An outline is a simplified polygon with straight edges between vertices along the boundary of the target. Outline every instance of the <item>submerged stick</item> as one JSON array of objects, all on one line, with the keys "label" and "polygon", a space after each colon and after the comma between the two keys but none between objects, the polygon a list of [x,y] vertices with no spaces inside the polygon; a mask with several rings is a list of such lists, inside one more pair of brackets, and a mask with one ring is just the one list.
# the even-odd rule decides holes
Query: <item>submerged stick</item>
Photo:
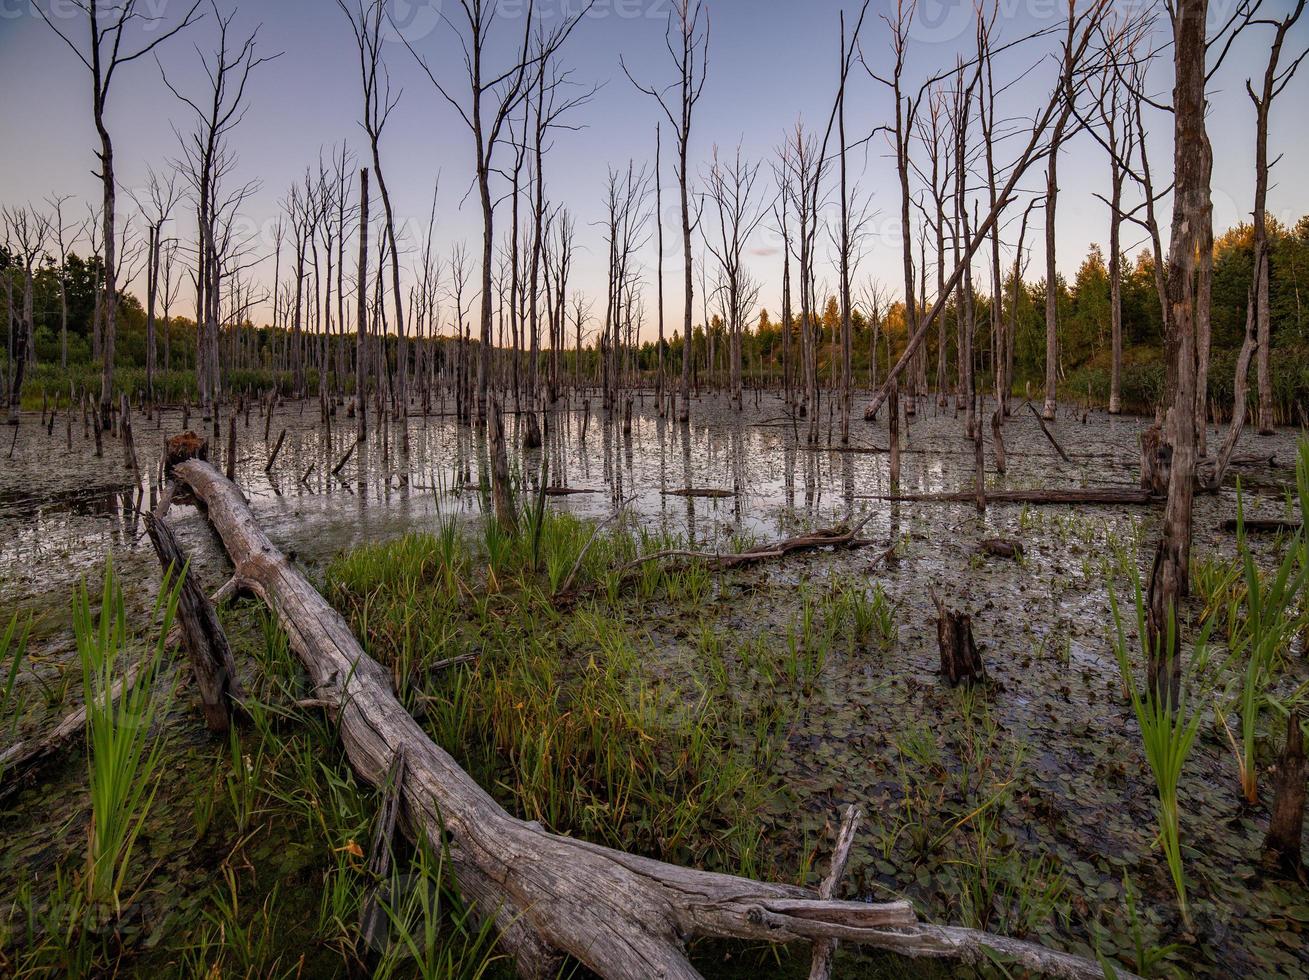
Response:
[{"label": "submerged stick", "polygon": [[1041,415],[1035,408],[1033,404],[1029,401],[1027,405],[1038,422],[1042,431],[1051,444],[1065,462],[1071,462],[1071,460],[1050,431]]},{"label": "submerged stick", "polygon": [[[823,899],[831,899],[845,872],[854,838],[861,816],[860,808],[852,804],[846,808],[838,833],[829,871],[819,888],[819,896]],[[834,938],[816,941],[813,945],[809,980],[826,980],[830,977],[832,961],[839,941]]]}]

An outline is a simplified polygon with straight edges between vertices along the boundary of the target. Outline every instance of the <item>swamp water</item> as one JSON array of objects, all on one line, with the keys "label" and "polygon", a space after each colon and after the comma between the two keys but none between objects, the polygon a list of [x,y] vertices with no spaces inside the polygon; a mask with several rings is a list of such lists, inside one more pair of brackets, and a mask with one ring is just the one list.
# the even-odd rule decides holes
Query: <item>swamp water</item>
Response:
[{"label": "swamp water", "polygon": [[[1309,893],[1256,871],[1267,808],[1243,806],[1232,752],[1210,713],[1181,780],[1182,840],[1196,927],[1186,935],[1155,835],[1155,793],[1111,647],[1107,574],[1130,609],[1120,555],[1147,569],[1159,517],[1157,507],[991,505],[887,502],[886,424],[852,424],[852,451],[804,447],[782,403],[770,396],[740,415],[715,398],[695,402],[689,431],[639,406],[630,434],[575,405],[551,416],[545,450],[549,486],[582,492],[547,497],[551,510],[602,521],[621,508],[630,531],[723,551],[869,515],[865,549],[797,556],[583,611],[550,628],[577,630],[581,615],[602,616],[607,628],[576,648],[622,649],[624,691],[684,737],[702,723],[742,780],[682,835],[642,826],[622,830],[648,853],[792,881],[825,871],[832,823],[849,802],[865,812],[844,887],[846,896],[910,897],[924,918],[1022,935],[1136,970],[1222,976],[1309,973]],[[234,740],[208,737],[184,685],[166,717],[169,758],[136,859],[149,874],[121,927],[122,972],[321,975],[347,969],[357,845],[366,843],[376,795],[355,783],[321,715],[265,716]],[[134,509],[151,503],[163,438],[181,429],[180,411],[134,422],[143,489],[124,465],[120,443],[106,436],[103,459],[77,425],[67,449],[62,414],[51,434],[27,414],[0,469],[0,627],[16,611],[34,617],[17,738],[44,730],[82,696],[69,625],[69,597],[82,575],[96,582],[110,553],[131,607],[144,616],[158,588],[159,570]],[[333,476],[355,437],[342,412],[325,431],[315,402],[279,406],[266,444],[259,412],[238,421],[236,476],[273,541],[300,561],[379,651],[391,640],[373,634],[350,587],[350,550],[460,519],[478,548],[485,452],[451,417],[414,418],[372,435]],[[3,894],[11,897],[0,970],[47,973],[52,957],[27,955],[60,891],[56,869],[78,870],[88,822],[84,747],[74,742],[4,800]],[[1062,461],[1025,408],[1006,423],[1007,476],[988,475],[991,489],[1135,486],[1141,419],[1067,412],[1051,429],[1072,460]],[[903,493],[970,490],[974,455],[953,412],[926,401],[903,431]],[[969,611],[991,680],[984,688],[952,691],[939,681],[933,590],[951,607]],[[248,689],[275,702],[277,674],[294,674],[265,617],[249,602],[224,613]],[[1242,468],[1247,516],[1283,517],[1294,486],[1295,435],[1246,436],[1237,451],[1275,456],[1278,465]],[[227,578],[222,547],[194,509],[176,504],[170,519],[207,590]],[[1195,502],[1195,560],[1230,561],[1235,537],[1219,527],[1237,511],[1233,490]],[[716,974],[745,959],[755,974],[804,969],[804,950],[781,961],[706,948],[698,965]],[[998,536],[1024,544],[1020,563],[976,555],[978,541]],[[837,976],[936,968],[843,960]],[[530,488],[541,468],[542,452],[513,453],[511,464]],[[219,466],[228,436],[193,417]],[[1276,540],[1251,539],[1264,566],[1280,557]],[[1280,742],[1280,725],[1267,721],[1261,765]],[[1283,680],[1291,689],[1308,674],[1297,651]],[[521,790],[501,789],[509,808],[534,804]],[[264,469],[281,429],[287,433],[272,473]],[[484,759],[469,764],[476,775],[505,776]],[[518,419],[508,419],[509,445],[521,446]],[[674,495],[684,489],[721,491],[715,498]],[[611,841],[598,823],[587,835]]]}]

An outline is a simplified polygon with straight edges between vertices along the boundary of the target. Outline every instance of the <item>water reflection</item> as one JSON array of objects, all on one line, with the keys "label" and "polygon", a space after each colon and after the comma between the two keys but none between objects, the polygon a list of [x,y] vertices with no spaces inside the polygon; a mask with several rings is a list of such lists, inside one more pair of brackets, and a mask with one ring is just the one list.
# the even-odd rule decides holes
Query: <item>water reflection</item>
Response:
[{"label": "water reflection", "polygon": [[[543,458],[551,486],[585,492],[550,496],[551,505],[599,519],[623,507],[649,528],[689,537],[699,548],[730,548],[734,534],[768,539],[793,532],[797,524],[835,523],[874,510],[867,534],[888,540],[900,527],[899,505],[876,498],[889,492],[887,420],[852,425],[852,446],[840,447],[827,430],[817,447],[798,443],[795,422],[779,398],[767,394],[741,413],[711,395],[694,401],[689,426],[658,416],[653,401],[634,404],[630,432],[596,402],[564,398],[548,416],[540,450],[522,451],[525,415],[506,413],[511,467],[527,489],[538,487]],[[480,513],[489,470],[484,432],[443,413],[377,420],[366,442],[357,445],[354,422],[322,413],[311,403],[283,403],[270,418],[237,416],[236,478],[271,531],[304,556],[326,557],[358,540],[428,526],[439,515]],[[0,466],[0,574],[8,602],[65,584],[109,553],[143,549],[137,511],[158,497],[163,439],[183,429],[184,412],[164,411],[136,426],[140,477],[123,467],[120,447],[110,437],[98,459],[90,435],[48,434],[36,415],[24,416],[11,457]],[[1074,455],[1071,465],[1059,460],[1033,421],[1016,416],[1006,425],[1009,472],[987,477],[994,486],[1070,486],[1135,482],[1136,438],[1145,421],[1093,414],[1085,426],[1070,418],[1055,425]],[[966,489],[972,484],[972,452],[959,419],[930,407],[902,421],[902,492],[917,493]],[[209,425],[211,460],[226,468],[227,421],[216,439]],[[1273,449],[1289,460],[1293,437],[1280,435]],[[684,490],[718,490],[720,498],[669,495]],[[271,468],[267,468],[281,430],[287,434]],[[214,552],[211,539],[196,534],[198,545]]]}]

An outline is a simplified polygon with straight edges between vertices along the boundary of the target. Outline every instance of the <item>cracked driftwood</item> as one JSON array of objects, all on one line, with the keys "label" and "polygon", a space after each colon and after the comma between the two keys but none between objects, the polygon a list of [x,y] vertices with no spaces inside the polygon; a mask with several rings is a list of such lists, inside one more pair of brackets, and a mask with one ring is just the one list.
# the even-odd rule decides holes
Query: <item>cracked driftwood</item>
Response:
[{"label": "cracked driftwood", "polygon": [[942,957],[983,964],[997,954],[1023,968],[1062,978],[1100,978],[1103,970],[1089,960],[1029,943],[963,928],[933,926],[919,921],[908,901],[870,903],[824,899],[811,890],[680,867],[555,834],[510,815],[424,732],[391,691],[389,672],[365,653],[344,620],[263,533],[240,491],[210,464],[194,460],[176,470],[205,507],[243,583],[271,607],[317,690],[337,688],[340,695],[331,711],[352,768],[371,785],[383,785],[398,752],[406,758],[400,789],[402,826],[447,849],[463,895],[498,923],[503,947],[515,956],[521,976],[554,976],[562,954],[570,955],[601,976],[626,980],[699,977],[685,954],[685,941],[697,936],[773,942],[841,940],[913,956]]}]

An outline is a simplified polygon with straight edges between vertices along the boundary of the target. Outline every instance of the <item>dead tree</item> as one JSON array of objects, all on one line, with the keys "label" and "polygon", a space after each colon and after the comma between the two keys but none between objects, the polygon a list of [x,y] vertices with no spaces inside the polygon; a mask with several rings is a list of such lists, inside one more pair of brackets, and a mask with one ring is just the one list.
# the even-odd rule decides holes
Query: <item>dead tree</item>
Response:
[{"label": "dead tree", "polygon": [[[358,51],[363,97],[363,114],[361,123],[369,139],[374,174],[385,217],[384,229],[390,258],[391,288],[399,350],[403,351],[403,337],[406,324],[400,282],[400,259],[392,204],[382,169],[379,144],[385,126],[400,97],[398,92],[392,97],[390,78],[381,57],[385,0],[355,0],[352,7],[344,0],[337,0],[338,5],[349,21]],[[402,394],[403,390],[403,359],[400,358]]]},{"label": "dead tree", "polygon": [[1196,451],[1197,339],[1200,323],[1208,325],[1212,271],[1212,209],[1210,187],[1212,152],[1205,121],[1208,0],[1178,0],[1173,13],[1174,82],[1174,202],[1166,284],[1168,298],[1165,343],[1166,368],[1164,437],[1171,453],[1171,469],[1161,535],[1150,581],[1146,644],[1150,657],[1148,682],[1151,695],[1176,705],[1181,684],[1180,631],[1175,628],[1182,598],[1188,594]]},{"label": "dead tree", "polygon": [[[102,427],[108,428],[112,419],[117,299],[119,279],[116,222],[117,181],[114,166],[114,148],[106,117],[113,80],[119,69],[150,54],[195,21],[202,0],[196,0],[179,22],[168,28],[161,17],[143,12],[143,5],[136,0],[114,0],[107,4],[97,0],[69,0],[70,5],[84,17],[89,42],[84,46],[75,41],[38,3],[32,5],[45,22],[67,45],[90,74],[92,85],[92,114],[99,142],[97,155],[102,192],[100,237],[104,275],[100,304],[101,372],[100,415]],[[132,44],[132,35],[138,31],[147,35],[139,44]]]},{"label": "dead tree", "polygon": [[152,404],[155,398],[154,378],[157,367],[156,309],[159,291],[160,269],[163,252],[163,232],[180,197],[177,181],[178,171],[170,168],[166,177],[162,177],[151,167],[148,174],[144,200],[136,200],[147,226],[146,387],[146,397]]},{"label": "dead tree", "polygon": [[936,607],[938,616],[937,626],[942,675],[952,687],[984,680],[986,676],[985,667],[972,635],[971,618],[967,613],[948,609],[943,600],[932,589],[931,597]]},{"label": "dead tree", "polygon": [[1302,840],[1305,811],[1306,771],[1304,739],[1299,711],[1292,710],[1287,717],[1286,741],[1276,767],[1274,798],[1268,828],[1263,847],[1263,862],[1266,867],[1303,880],[1306,873],[1302,861]]},{"label": "dead tree", "polygon": [[852,304],[851,297],[852,255],[856,230],[852,228],[850,192],[847,172],[846,97],[847,84],[859,42],[859,36],[868,8],[868,0],[864,1],[856,24],[847,42],[844,10],[840,15],[841,64],[837,100],[839,156],[840,233],[838,254],[839,258],[841,334],[841,430],[840,441],[844,445],[849,443],[849,426],[853,396],[852,357]]},{"label": "dead tree", "polygon": [[[865,409],[865,420],[872,420],[886,399],[890,380],[903,374],[919,351],[929,330],[944,311],[948,293],[958,284],[973,256],[1004,211],[1017,196],[1019,180],[1048,150],[1047,133],[1057,119],[1073,111],[1067,97],[1067,89],[1061,78],[1053,89],[1046,103],[1033,120],[1025,145],[1009,168],[1009,174],[994,203],[988,210],[985,218],[977,222],[945,286],[946,290],[924,317],[919,318],[902,354]],[[1080,10],[1071,9],[1066,24],[1064,46],[1072,55],[1063,59],[1078,66],[1077,79],[1093,72],[1093,68],[1084,63],[1108,0],[1095,0]]]},{"label": "dead tree", "polygon": [[8,425],[18,426],[21,406],[21,391],[26,370],[35,360],[34,281],[35,266],[43,253],[50,230],[48,220],[33,209],[20,207],[4,210],[3,215],[6,238],[21,271],[23,288],[22,293],[21,311],[16,317],[11,293],[7,303],[10,320],[10,374],[7,395],[9,412]]},{"label": "dead tree", "polygon": [[1258,427],[1260,434],[1271,434],[1275,429],[1271,377],[1271,322],[1269,298],[1269,271],[1266,208],[1269,170],[1277,161],[1268,160],[1269,116],[1273,100],[1286,88],[1309,50],[1301,51],[1285,68],[1279,66],[1283,46],[1290,29],[1298,21],[1306,6],[1305,0],[1299,0],[1292,12],[1280,20],[1256,22],[1274,27],[1274,35],[1261,88],[1257,94],[1247,78],[1246,89],[1256,112],[1256,132],[1255,189],[1253,215],[1254,310],[1256,324],[1258,407]]},{"label": "dead tree", "polygon": [[595,0],[589,0],[578,12],[571,12],[551,31],[542,28],[535,44],[531,40],[539,21],[533,0],[529,0],[523,19],[522,36],[503,65],[490,66],[492,28],[500,8],[496,0],[460,0],[458,13],[446,18],[447,24],[455,25],[454,17],[463,17],[458,28],[468,89],[467,99],[457,99],[402,32],[402,39],[433,86],[465,123],[474,143],[477,188],[483,227],[480,303],[480,342],[477,372],[478,420],[486,420],[490,379],[494,304],[493,277],[494,253],[494,201],[491,189],[495,153],[511,113],[529,94],[537,78],[589,10]]},{"label": "dead tree", "polygon": [[[894,17],[882,15],[889,28],[893,62],[890,76],[879,75],[865,60],[863,64],[870,77],[891,89],[895,102],[893,125],[886,127],[892,142],[900,191],[901,248],[904,282],[904,315],[906,334],[910,337],[919,336],[920,319],[916,301],[915,270],[912,241],[910,170],[910,146],[920,99],[905,92],[904,73],[908,51],[908,41],[917,0],[896,0]],[[916,370],[910,370],[905,383],[906,414],[912,416],[916,411],[917,379]],[[906,350],[904,358],[907,367],[915,365],[918,352],[915,348]],[[938,304],[944,304],[943,295],[938,298]],[[866,419],[876,413],[866,412]]]},{"label": "dead tree", "polygon": [[715,227],[712,233],[705,231],[705,245],[719,265],[729,338],[730,399],[739,412],[742,408],[742,335],[748,313],[758,296],[759,286],[752,282],[744,264],[745,254],[749,241],[766,213],[756,202],[756,186],[760,166],[743,161],[739,146],[731,162],[722,163],[715,147],[712,166],[704,181],[707,189],[704,196],[710,203]]},{"label": "dead tree", "polygon": [[356,444],[362,444],[367,440],[366,402],[367,360],[366,356],[368,327],[367,322],[369,203],[369,170],[363,167],[360,173],[359,236],[356,295],[356,372],[355,397],[357,416]]},{"label": "dead tree", "polygon": [[66,195],[56,195],[46,199],[52,214],[50,222],[50,234],[57,251],[54,257],[58,260],[57,277],[59,289],[60,313],[60,362],[61,370],[67,370],[68,340],[68,274],[67,270],[70,244],[68,237],[69,228],[64,219],[64,205],[70,198]]},{"label": "dead tree", "polygon": [[1058,285],[1056,261],[1056,213],[1058,194],[1057,165],[1059,152],[1065,138],[1066,130],[1076,99],[1072,90],[1074,73],[1077,69],[1070,34],[1063,47],[1059,84],[1064,88],[1067,111],[1060,113],[1055,122],[1049,142],[1045,202],[1046,281],[1045,286],[1045,389],[1042,416],[1045,421],[1054,420],[1057,407],[1058,356]]},{"label": "dead tree", "polygon": [[[695,106],[699,102],[706,81],[710,30],[708,9],[701,0],[674,0],[674,11],[669,17],[666,30],[667,45],[679,79],[668,87],[643,86],[635,80],[620,59],[625,74],[640,91],[655,99],[672,126],[677,142],[676,173],[679,181],[684,257],[684,290],[683,351],[680,422],[689,423],[694,296],[692,242],[693,225],[690,203],[688,154]],[[676,89],[677,105],[672,104],[671,94]]]},{"label": "dead tree", "polygon": [[195,129],[182,139],[182,159],[179,164],[192,188],[197,212],[196,274],[197,379],[203,405],[210,409],[219,396],[221,381],[218,347],[218,325],[220,305],[219,278],[223,256],[218,250],[221,204],[220,186],[234,164],[226,143],[247,110],[246,92],[252,74],[259,66],[278,57],[257,55],[257,27],[238,42],[231,34],[236,12],[223,16],[214,0],[209,0],[217,26],[217,40],[213,55],[202,58],[207,88],[193,96],[185,94],[163,74],[164,83],[176,98],[195,113]]}]

